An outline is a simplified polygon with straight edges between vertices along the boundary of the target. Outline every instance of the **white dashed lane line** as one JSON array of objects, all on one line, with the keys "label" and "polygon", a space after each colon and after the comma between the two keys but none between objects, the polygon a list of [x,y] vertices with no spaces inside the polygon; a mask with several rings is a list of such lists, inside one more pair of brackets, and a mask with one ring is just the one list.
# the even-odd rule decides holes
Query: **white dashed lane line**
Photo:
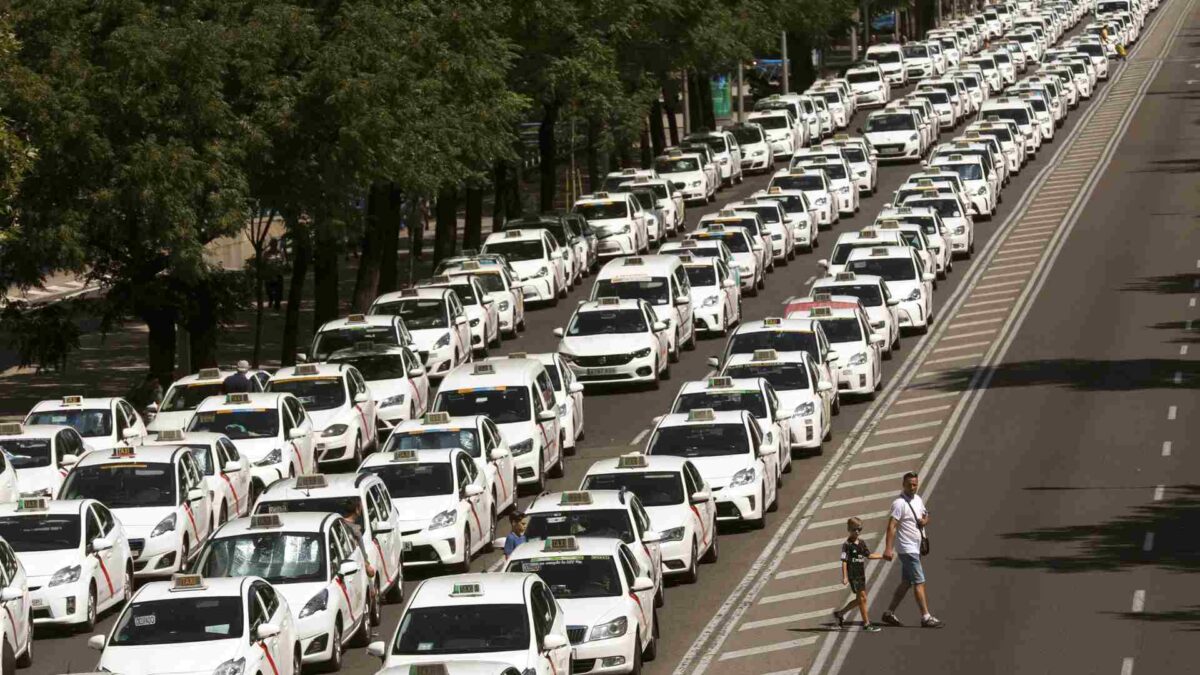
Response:
[{"label": "white dashed lane line", "polygon": [[1144,611],[1145,603],[1145,590],[1138,590],[1134,592],[1130,610],[1134,613],[1141,613]]},{"label": "white dashed lane line", "polygon": [[1158,501],[1162,501],[1165,493],[1165,488],[1163,485],[1159,485],[1154,488],[1153,500],[1157,502]]},{"label": "white dashed lane line", "polygon": [[1173,405],[1169,406],[1167,416],[1168,420],[1175,420],[1177,417],[1177,406]]},{"label": "white dashed lane line", "polygon": [[[791,549],[790,553],[794,554],[804,552],[837,546],[845,542],[845,537],[840,537],[836,538],[797,546]],[[859,539],[868,540],[873,539],[878,537],[878,533],[863,533]]]},{"label": "white dashed lane line", "polygon": [[[746,622],[739,627],[738,631],[744,631],[779,625],[783,625],[821,618],[829,617],[834,608],[830,607],[824,609],[802,613],[788,615],[766,619]],[[839,543],[845,539],[839,539]]]},{"label": "white dashed lane line", "polygon": [[649,433],[649,429],[644,429],[638,433],[628,445],[634,446],[638,445],[645,437]]},{"label": "white dashed lane line", "polygon": [[[862,448],[861,452],[868,453],[881,451],[903,447],[917,445],[933,440],[933,436],[909,440],[892,442],[867,446]],[[856,465],[849,468],[853,471]]]},{"label": "white dashed lane line", "polygon": [[819,639],[816,637],[807,637],[804,638],[739,650],[729,651],[722,653],[718,660],[723,661],[734,659],[742,657],[751,656],[805,646],[815,643]]},{"label": "white dashed lane line", "polygon": [[1133,675],[1134,669],[1134,661],[1133,657],[1127,657],[1122,660],[1121,675]]},{"label": "white dashed lane line", "polygon": [[1169,457],[1172,453],[1172,441],[1163,441],[1162,446],[1161,455],[1164,457]]}]

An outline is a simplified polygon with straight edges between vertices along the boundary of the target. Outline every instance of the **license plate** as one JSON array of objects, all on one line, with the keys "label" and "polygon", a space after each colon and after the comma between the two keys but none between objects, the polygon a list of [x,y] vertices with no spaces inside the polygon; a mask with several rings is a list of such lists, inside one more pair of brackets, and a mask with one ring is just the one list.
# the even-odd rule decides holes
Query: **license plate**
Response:
[{"label": "license plate", "polygon": [[603,368],[589,368],[587,374],[590,375],[596,375],[600,376],[613,375],[617,374],[618,368],[608,367]]},{"label": "license plate", "polygon": [[411,542],[405,541],[402,545],[402,550],[405,552],[409,552],[412,550],[413,546]]},{"label": "license plate", "polygon": [[35,608],[41,608],[46,606],[47,604],[44,599],[32,599],[32,606]]}]

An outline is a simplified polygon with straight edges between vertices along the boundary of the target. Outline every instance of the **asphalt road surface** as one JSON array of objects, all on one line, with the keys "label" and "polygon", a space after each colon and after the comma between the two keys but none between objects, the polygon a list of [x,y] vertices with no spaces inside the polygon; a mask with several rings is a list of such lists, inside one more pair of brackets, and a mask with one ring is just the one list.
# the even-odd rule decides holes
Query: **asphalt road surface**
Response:
[{"label": "asphalt road surface", "polygon": [[[1131,59],[1071,115],[1054,140],[1007,187],[995,219],[976,223],[977,255],[960,262],[935,293],[936,324],[927,336],[906,338],[897,357],[884,363],[886,387],[877,401],[845,404],[822,455],[795,461],[780,493],[780,509],[760,532],[723,527],[720,562],[702,567],[698,584],[668,589],[658,659],[645,667],[650,674],[848,672],[1188,672],[1190,631],[1200,629],[1200,584],[1186,575],[1200,567],[1200,549],[1192,536],[1200,523],[1199,463],[1186,439],[1196,417],[1198,371],[1187,348],[1195,342],[1200,266],[1196,235],[1200,146],[1200,20],[1193,0],[1170,0],[1152,15]],[[940,631],[893,628],[876,635],[832,628],[827,612],[848,598],[834,563],[845,517],[861,515],[872,546],[880,542],[884,512],[906,469],[920,469],[932,517],[933,554],[926,563],[932,609],[948,626]],[[551,490],[575,488],[590,462],[639,448],[655,415],[665,412],[681,382],[703,378],[723,342],[709,339],[683,355],[659,390],[587,392],[586,437]],[[868,225],[914,165],[882,165],[877,195],[863,198],[861,213],[822,233],[821,247],[771,274],[765,291],[743,302],[747,318],[779,315],[787,298],[804,293],[838,233]],[[83,636],[40,632],[31,673],[84,672],[97,663]],[[528,331],[501,351],[552,351],[557,343],[550,330],[563,325],[591,283],[586,279],[567,302],[531,313]],[[898,577],[893,565],[878,563],[868,569],[876,617]],[[345,672],[372,673],[379,663],[359,648],[346,653]],[[767,176],[756,176],[719,194],[719,205],[765,186]],[[385,607],[380,639],[392,636],[401,604]],[[910,599],[898,613],[910,627],[919,621]],[[688,208],[688,226],[717,206]],[[472,563],[480,571],[498,562],[493,553]],[[112,628],[109,614],[96,631]]]}]

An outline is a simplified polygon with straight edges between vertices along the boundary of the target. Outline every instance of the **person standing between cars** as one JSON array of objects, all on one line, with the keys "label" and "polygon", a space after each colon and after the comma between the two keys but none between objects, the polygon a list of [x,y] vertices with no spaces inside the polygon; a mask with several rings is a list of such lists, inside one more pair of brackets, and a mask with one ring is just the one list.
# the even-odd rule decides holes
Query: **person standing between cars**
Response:
[{"label": "person standing between cars", "polygon": [[510,556],[513,550],[526,541],[525,533],[528,522],[524,514],[515,510],[509,517],[512,531],[506,536],[503,549],[506,557]]},{"label": "person standing between cars", "polygon": [[929,612],[926,591],[926,582],[921,562],[922,544],[925,537],[924,530],[929,521],[929,514],[921,498],[917,493],[919,483],[917,472],[906,472],[902,480],[902,492],[892,503],[883,558],[891,562],[898,554],[902,568],[902,580],[894,593],[888,608],[882,615],[882,623],[893,626],[903,626],[894,613],[911,588],[922,616],[921,626],[929,628],[940,628],[944,624]]},{"label": "person standing between cars", "polygon": [[240,360],[237,364],[235,373],[227,377],[223,383],[223,389],[225,394],[234,393],[250,393],[253,389],[249,378],[247,374],[251,365],[246,360]]}]

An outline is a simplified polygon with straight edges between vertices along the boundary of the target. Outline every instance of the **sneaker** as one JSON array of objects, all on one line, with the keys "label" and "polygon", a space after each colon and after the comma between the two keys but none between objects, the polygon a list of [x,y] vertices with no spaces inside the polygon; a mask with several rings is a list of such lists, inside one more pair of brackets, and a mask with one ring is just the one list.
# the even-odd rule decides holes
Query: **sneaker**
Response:
[{"label": "sneaker", "polygon": [[891,612],[884,612],[881,618],[882,622],[887,625],[899,627],[903,626],[902,622]]},{"label": "sneaker", "polygon": [[837,623],[838,627],[843,627],[845,622],[844,619],[844,614],[839,610],[834,610],[832,613],[834,618]]},{"label": "sneaker", "polygon": [[875,624],[865,624],[863,627],[863,631],[868,632],[874,633],[881,632],[881,627]]},{"label": "sneaker", "polygon": [[923,619],[921,625],[925,628],[941,628],[945,624],[935,617],[931,616],[927,619]]}]

